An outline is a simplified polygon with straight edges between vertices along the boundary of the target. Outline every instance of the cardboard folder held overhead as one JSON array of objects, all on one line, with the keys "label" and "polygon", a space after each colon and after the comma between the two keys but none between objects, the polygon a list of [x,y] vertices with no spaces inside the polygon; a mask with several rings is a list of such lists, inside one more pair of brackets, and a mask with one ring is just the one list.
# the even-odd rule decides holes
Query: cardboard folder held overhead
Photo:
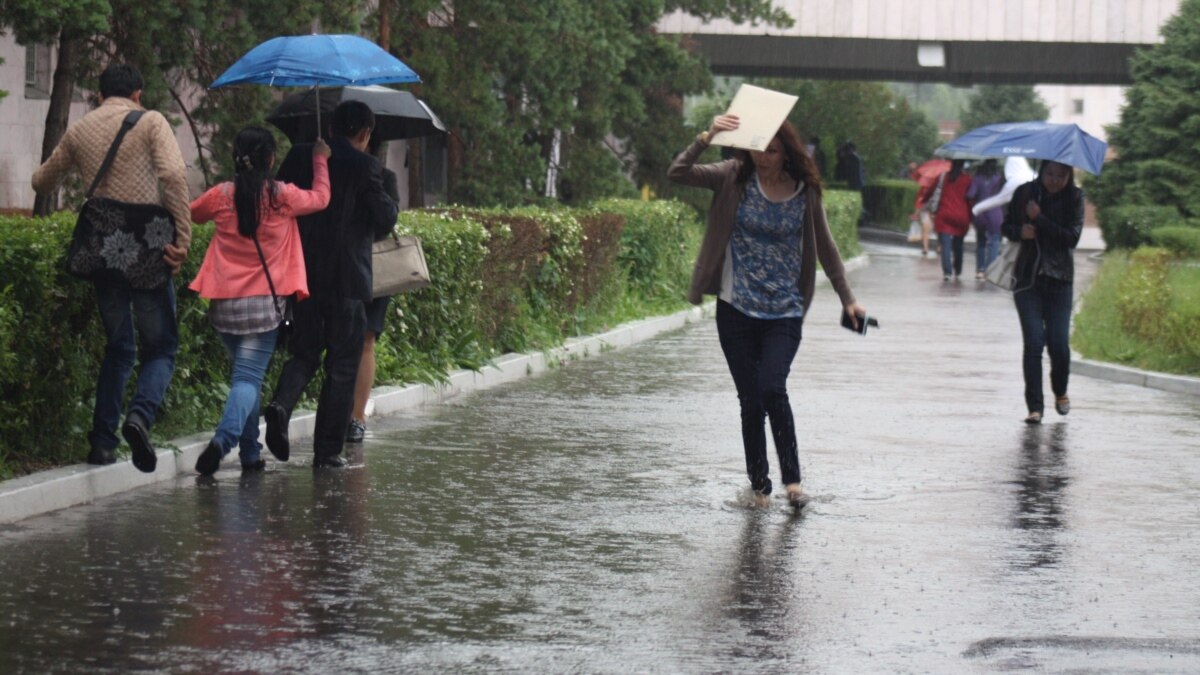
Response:
[{"label": "cardboard folder held overhead", "polygon": [[797,101],[799,97],[747,84],[742,84],[736,94],[726,114],[739,116],[739,129],[719,132],[710,139],[711,144],[758,151],[763,151],[774,137]]}]

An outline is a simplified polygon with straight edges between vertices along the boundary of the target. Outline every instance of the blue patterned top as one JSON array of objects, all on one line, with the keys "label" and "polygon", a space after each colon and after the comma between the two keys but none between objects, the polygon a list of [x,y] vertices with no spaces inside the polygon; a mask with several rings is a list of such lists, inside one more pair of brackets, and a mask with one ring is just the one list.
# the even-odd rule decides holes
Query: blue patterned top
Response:
[{"label": "blue patterned top", "polygon": [[804,315],[804,303],[799,287],[805,202],[803,190],[799,190],[784,201],[773,202],[764,195],[756,177],[748,182],[737,211],[736,221],[729,248],[732,266],[732,283],[731,304],[742,313],[752,317],[765,319],[798,318]]}]

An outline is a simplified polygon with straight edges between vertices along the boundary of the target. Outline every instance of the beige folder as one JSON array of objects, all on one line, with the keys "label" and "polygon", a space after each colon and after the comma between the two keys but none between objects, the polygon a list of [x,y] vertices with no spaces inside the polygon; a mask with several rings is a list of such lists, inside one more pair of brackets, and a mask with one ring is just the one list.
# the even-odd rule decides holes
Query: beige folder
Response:
[{"label": "beige folder", "polygon": [[785,120],[799,97],[747,84],[742,84],[736,94],[726,114],[739,116],[739,129],[719,132],[710,139],[710,144],[760,151],[764,151]]}]

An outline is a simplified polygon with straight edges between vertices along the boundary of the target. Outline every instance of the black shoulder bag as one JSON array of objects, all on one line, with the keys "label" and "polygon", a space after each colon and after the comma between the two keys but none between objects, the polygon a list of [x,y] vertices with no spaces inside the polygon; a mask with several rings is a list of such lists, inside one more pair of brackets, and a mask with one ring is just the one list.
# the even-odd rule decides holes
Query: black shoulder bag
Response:
[{"label": "black shoulder bag", "polygon": [[66,258],[67,272],[82,279],[113,284],[125,284],[134,289],[149,290],[159,288],[172,277],[171,268],[163,261],[164,247],[176,241],[176,224],[170,212],[160,204],[135,204],[102,197],[93,197],[94,192],[109,169],[126,134],[138,121],[145,111],[135,110],[127,115],[102,164],[86,193],[86,199],[81,207]]},{"label": "black shoulder bag", "polygon": [[279,323],[276,344],[276,348],[286,350],[291,337],[292,329],[292,301],[290,297],[286,300],[285,309],[279,310],[279,299],[276,292],[263,251],[255,233],[253,238],[258,255],[266,276],[271,293],[273,305],[279,318]]}]

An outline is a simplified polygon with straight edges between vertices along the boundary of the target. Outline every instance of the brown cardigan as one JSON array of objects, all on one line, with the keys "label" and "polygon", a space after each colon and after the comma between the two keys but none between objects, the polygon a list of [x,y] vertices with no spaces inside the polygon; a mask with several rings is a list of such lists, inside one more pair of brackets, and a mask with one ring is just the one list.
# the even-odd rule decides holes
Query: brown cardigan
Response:
[{"label": "brown cardigan", "polygon": [[[693,304],[701,303],[703,294],[719,294],[727,245],[731,238],[743,189],[736,181],[740,160],[732,159],[712,164],[695,165],[695,161],[709,145],[697,139],[677,157],[668,169],[668,177],[672,182],[713,190],[714,195],[708,214],[706,231],[694,267],[688,299]],[[844,307],[854,303],[855,298],[845,278],[844,266],[828,225],[820,196],[811,185],[805,188],[806,213],[801,258],[801,272],[799,286],[806,313],[812,301],[815,287],[816,263],[818,259]]]}]

